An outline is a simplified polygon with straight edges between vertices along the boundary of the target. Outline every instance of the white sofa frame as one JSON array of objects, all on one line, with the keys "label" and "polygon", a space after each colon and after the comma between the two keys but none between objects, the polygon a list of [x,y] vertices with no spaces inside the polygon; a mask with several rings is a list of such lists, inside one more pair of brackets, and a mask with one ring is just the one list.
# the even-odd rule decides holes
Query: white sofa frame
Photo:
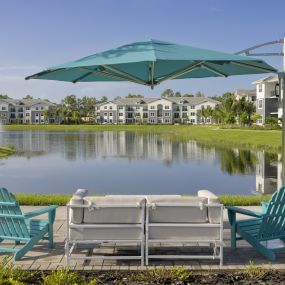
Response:
[{"label": "white sofa frame", "polygon": [[[215,207],[215,208],[220,207],[220,219],[219,223],[156,223],[150,223],[149,218],[149,209],[153,206],[150,204],[146,204],[146,230],[145,234],[146,238],[146,242],[145,246],[146,252],[145,251],[146,265],[150,264],[149,263],[149,259],[220,259],[220,266],[224,265],[223,264],[223,204],[204,204],[203,206],[208,208]],[[220,229],[219,239],[211,239],[210,236],[208,240],[197,240],[189,238],[190,239],[149,239],[149,227],[173,227],[173,231],[177,227],[185,227],[194,228],[198,226],[201,227],[206,227],[211,228],[215,227]],[[149,245],[153,243],[179,243],[198,243],[213,244],[214,246],[212,255],[166,255],[149,255]],[[184,206],[182,207],[189,206],[197,206],[197,204],[189,203],[155,203],[156,205],[161,207],[166,206]],[[217,252],[217,248],[219,248],[219,252]]]},{"label": "white sofa frame", "polygon": [[[128,259],[137,260],[141,260],[141,265],[144,266],[145,250],[144,251],[145,240],[144,230],[145,224],[145,207],[141,205],[141,215],[142,219],[140,224],[75,224],[70,222],[70,213],[71,209],[80,208],[90,208],[90,205],[71,205],[70,202],[67,206],[67,231],[66,246],[65,246],[67,266],[70,267],[70,261],[77,259],[86,260],[103,259],[130,260]],[[71,239],[70,230],[73,228],[135,228],[133,227],[141,228],[141,235],[140,239],[136,239],[120,240],[111,239],[97,240],[95,236],[93,240],[84,240]],[[90,245],[98,243],[96,244],[109,243],[120,243],[122,244],[127,243],[131,243],[135,244],[140,245],[140,255],[136,256],[125,256],[112,255],[108,256],[104,255],[88,256],[73,256],[72,254],[74,249],[79,245]],[[109,204],[105,205],[100,205],[100,208],[133,208],[138,206],[132,204]],[[91,206],[92,207],[96,208],[96,206]]]}]

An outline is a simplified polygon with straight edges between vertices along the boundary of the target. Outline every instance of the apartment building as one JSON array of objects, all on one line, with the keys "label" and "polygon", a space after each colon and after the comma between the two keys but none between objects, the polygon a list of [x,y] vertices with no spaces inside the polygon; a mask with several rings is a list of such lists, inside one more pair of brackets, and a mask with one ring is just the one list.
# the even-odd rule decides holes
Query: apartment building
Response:
[{"label": "apartment building", "polygon": [[239,100],[243,98],[244,98],[248,101],[254,103],[256,102],[256,89],[238,89],[234,91],[234,95],[237,100]]},{"label": "apartment building", "polygon": [[98,104],[95,107],[97,123],[102,123],[115,124],[119,123],[126,124],[140,123],[161,124],[168,124],[178,122],[184,122],[192,124],[199,124],[204,123],[208,124],[213,123],[210,119],[200,118],[198,110],[209,107],[214,108],[221,102],[205,97],[171,97],[169,98],[123,98],[104,103]]},{"label": "apartment building", "polygon": [[253,82],[256,86],[256,112],[261,115],[262,119],[259,119],[257,123],[261,125],[265,123],[265,117],[274,117],[279,119],[282,118],[282,108],[281,99],[279,96],[279,82],[277,76],[270,76]]},{"label": "apartment building", "polygon": [[[0,123],[3,124],[13,123],[28,124],[33,124],[56,123],[60,123],[60,118],[56,118],[53,111],[57,105],[47,100],[37,99],[22,99],[18,100],[14,99],[0,99]],[[46,114],[46,110],[49,111],[48,116]]]}]

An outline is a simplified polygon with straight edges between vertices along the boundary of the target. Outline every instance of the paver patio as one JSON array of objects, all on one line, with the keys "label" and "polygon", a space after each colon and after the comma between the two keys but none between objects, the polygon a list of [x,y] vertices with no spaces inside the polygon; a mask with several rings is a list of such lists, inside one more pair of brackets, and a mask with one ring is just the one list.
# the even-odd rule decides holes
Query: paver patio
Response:
[{"label": "paver patio", "polygon": [[[46,241],[41,241],[19,261],[15,262],[16,265],[24,269],[37,270],[37,269],[46,270],[53,270],[59,267],[65,266],[66,262],[64,248],[66,232],[66,207],[59,207],[57,211],[56,220],[54,226],[54,236],[55,246],[53,249],[49,249]],[[178,260],[150,260],[150,267],[140,267],[140,261],[112,260],[85,260],[71,260],[71,269],[80,270],[129,270],[152,269],[155,267],[169,267],[175,265],[184,265],[184,267],[194,270],[219,270],[219,260]],[[230,248],[230,230],[226,211],[224,211],[224,265],[221,269],[228,270],[245,269],[251,259],[255,265],[261,265],[266,268],[281,269],[285,269],[285,253],[279,254],[276,262],[270,262],[258,253],[246,241],[239,241],[237,250],[233,251]],[[181,253],[201,254],[210,252],[208,247],[192,246],[184,243],[175,248],[172,244],[165,243],[161,247],[154,249],[150,249],[150,252],[154,250],[168,252],[172,254]],[[79,255],[90,255],[98,253],[102,254],[111,254],[115,252],[119,254],[123,254],[127,251],[137,252],[137,247],[122,246],[118,247],[114,244],[109,244],[93,249],[76,250]],[[23,213],[42,207],[22,206]],[[259,210],[259,207],[242,207],[253,210]],[[5,254],[0,254],[0,261],[4,258]],[[9,262],[13,262],[12,257]],[[11,247],[11,244],[5,243]],[[45,218],[44,215],[40,218]],[[242,216],[237,217],[242,219]]]}]

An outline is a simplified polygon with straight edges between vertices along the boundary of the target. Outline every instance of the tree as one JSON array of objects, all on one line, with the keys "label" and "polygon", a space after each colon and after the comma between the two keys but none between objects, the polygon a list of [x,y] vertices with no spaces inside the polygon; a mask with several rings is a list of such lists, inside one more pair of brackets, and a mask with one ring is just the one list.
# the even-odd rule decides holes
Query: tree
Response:
[{"label": "tree", "polygon": [[51,117],[51,111],[50,113],[49,109],[44,109],[42,112],[43,116],[44,114],[44,119],[46,123],[49,123],[50,115]]},{"label": "tree", "polygon": [[7,96],[9,95],[0,94],[0,99],[8,99],[11,98]]},{"label": "tree", "polygon": [[139,95],[129,93],[126,97],[125,95],[125,98],[144,98],[144,96],[137,94]]},{"label": "tree", "polygon": [[27,96],[23,97],[23,99],[33,99],[33,96],[29,95],[25,95]]},{"label": "tree", "polygon": [[102,96],[100,100],[99,99],[99,103],[103,103],[108,102],[108,98],[106,96]]},{"label": "tree", "polygon": [[175,97],[182,97],[181,93],[178,91],[175,93]]},{"label": "tree", "polygon": [[193,96],[195,95],[186,93],[182,96],[185,97],[195,97]]},{"label": "tree", "polygon": [[78,103],[79,109],[77,110],[79,113],[80,117],[88,118],[88,120],[92,119],[93,120],[95,116],[95,109],[96,99],[97,98],[84,96],[80,99],[78,99]]},{"label": "tree", "polygon": [[116,100],[118,100],[122,98],[121,96],[117,96],[113,99]]},{"label": "tree", "polygon": [[195,95],[195,97],[205,97],[205,96],[202,92],[198,91]]},{"label": "tree", "polygon": [[161,97],[164,98],[173,97],[174,95],[174,91],[171,89],[166,89],[166,90],[162,92]]}]

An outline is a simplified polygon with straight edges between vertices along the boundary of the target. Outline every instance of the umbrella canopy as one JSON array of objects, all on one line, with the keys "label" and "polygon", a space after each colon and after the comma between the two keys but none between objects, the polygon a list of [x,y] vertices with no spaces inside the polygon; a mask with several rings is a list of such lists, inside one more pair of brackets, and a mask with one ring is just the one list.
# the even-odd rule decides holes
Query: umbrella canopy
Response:
[{"label": "umbrella canopy", "polygon": [[127,81],[148,86],[152,88],[166,80],[177,79],[215,77],[225,77],[233,75],[251,74],[255,74],[271,72],[276,72],[276,69],[264,62],[263,60],[204,49],[151,39],[146,41],[133,43],[122,46],[118,48],[99,53],[70,62],[52,67],[33,75],[27,77],[26,79],[40,79],[66,81],[75,83],[80,82],[113,81]]}]

